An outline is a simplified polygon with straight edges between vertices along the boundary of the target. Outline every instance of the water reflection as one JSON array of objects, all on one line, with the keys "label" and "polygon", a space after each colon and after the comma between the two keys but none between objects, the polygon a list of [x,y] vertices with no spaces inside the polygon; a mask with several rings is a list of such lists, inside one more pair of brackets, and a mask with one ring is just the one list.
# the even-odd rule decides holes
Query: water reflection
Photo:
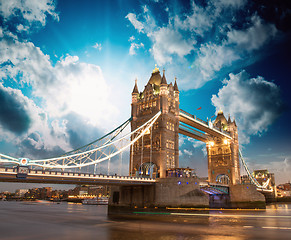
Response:
[{"label": "water reflection", "polygon": [[61,204],[51,203],[0,202],[0,227],[1,239],[101,239],[151,239],[160,240],[183,239],[276,239],[290,239],[291,233],[291,204],[270,204],[265,211],[235,210],[212,210],[206,213],[201,211],[194,212],[200,215],[191,215],[176,214],[158,215],[148,215],[138,219],[111,219],[107,217],[107,206],[100,206],[62,203]]}]

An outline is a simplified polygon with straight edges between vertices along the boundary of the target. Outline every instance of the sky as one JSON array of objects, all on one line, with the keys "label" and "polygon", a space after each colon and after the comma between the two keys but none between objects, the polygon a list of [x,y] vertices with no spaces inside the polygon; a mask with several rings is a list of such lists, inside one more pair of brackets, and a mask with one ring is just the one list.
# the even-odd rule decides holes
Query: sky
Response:
[{"label": "sky", "polygon": [[[291,131],[289,120],[291,116],[290,108],[291,30],[291,14],[290,1],[207,0],[203,1],[121,0],[96,1],[50,0],[0,0],[0,153],[16,157],[42,158],[55,156],[83,145],[96,139],[128,119],[130,115],[131,92],[137,77],[139,91],[143,90],[156,64],[160,69],[164,69],[168,83],[176,77],[180,93],[180,108],[197,116],[202,119],[212,118],[221,108],[225,115],[235,119],[238,126],[240,147],[250,169],[267,169],[275,174],[277,184],[291,181]],[[207,160],[205,144],[181,135],[180,140],[180,167],[191,167],[196,169],[198,175],[202,177],[207,176]],[[6,187],[5,183],[1,183],[1,189]]]}]

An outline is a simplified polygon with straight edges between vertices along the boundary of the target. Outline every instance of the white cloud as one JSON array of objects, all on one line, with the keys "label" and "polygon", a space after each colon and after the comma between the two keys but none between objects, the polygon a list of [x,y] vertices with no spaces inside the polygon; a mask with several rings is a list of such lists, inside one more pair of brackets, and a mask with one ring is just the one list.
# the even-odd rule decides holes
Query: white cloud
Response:
[{"label": "white cloud", "polygon": [[133,13],[129,13],[126,17],[132,24],[138,32],[143,32],[144,26],[142,22],[138,21],[135,14]]},{"label": "white cloud", "polygon": [[242,143],[249,143],[250,136],[260,134],[267,130],[270,125],[275,121],[282,111],[282,105],[279,87],[274,83],[266,81],[263,77],[250,78],[250,77],[244,70],[236,75],[232,74],[229,75],[229,79],[224,80],[224,86],[219,91],[217,95],[213,95],[211,100],[217,111],[221,108],[226,113],[228,113],[235,118],[238,126],[240,141]]},{"label": "white cloud", "polygon": [[199,49],[197,56],[192,66],[198,70],[197,77],[194,87],[197,88],[202,86],[206,82],[212,80],[216,73],[221,71],[224,67],[229,67],[237,61],[242,60],[249,56],[245,51],[251,52],[260,48],[273,37],[276,33],[276,29],[274,25],[268,24],[263,24],[261,19],[257,17],[253,17],[251,26],[243,30],[236,30],[232,29],[228,30],[226,40],[222,40],[220,44],[210,43],[202,44]]},{"label": "white cloud", "polygon": [[130,43],[131,42],[135,40],[135,37],[133,36],[132,35],[129,39]]},{"label": "white cloud", "polygon": [[186,138],[184,135],[180,134],[179,137],[179,144],[180,148],[185,142]]},{"label": "white cloud", "polygon": [[252,19],[252,26],[244,30],[232,30],[227,33],[228,40],[228,44],[235,44],[237,48],[242,49],[246,49],[244,50],[250,51],[258,49],[261,47],[268,41],[273,37],[274,37],[277,31],[274,25],[272,24],[264,24],[260,18],[256,16],[255,15]]},{"label": "white cloud", "polygon": [[30,28],[27,26],[25,26],[21,24],[20,24],[18,25],[17,26],[17,31],[19,32],[26,31]]},{"label": "white cloud", "polygon": [[126,17],[132,24],[140,33],[145,33],[149,37],[152,42],[152,47],[149,51],[152,53],[155,60],[159,65],[163,65],[172,61],[173,56],[177,56],[180,58],[182,58],[190,53],[194,48],[196,41],[192,39],[185,39],[181,33],[175,29],[171,25],[164,27],[157,27],[154,19],[151,13],[147,8],[147,10],[142,17],[143,17],[144,22],[138,21],[135,14],[129,13]]},{"label": "white cloud", "polygon": [[[32,158],[41,157],[55,156],[91,141],[102,135],[113,127],[120,123],[120,112],[116,106],[116,98],[113,96],[111,88],[106,82],[99,66],[80,62],[78,57],[68,55],[62,58],[53,66],[48,55],[45,55],[40,49],[30,42],[21,42],[13,35],[5,33],[5,37],[0,42],[0,47],[1,51],[0,60],[1,67],[0,76],[0,82],[10,77],[20,89],[27,85],[31,87],[32,96],[36,97],[41,100],[37,106],[33,100],[26,97],[18,90],[3,87],[0,90],[0,99],[6,108],[1,108],[1,111],[5,111],[5,115],[1,113],[0,122],[0,133],[1,139],[6,141],[10,140],[17,147],[19,156],[24,156]],[[8,110],[14,122],[7,122],[5,116]],[[8,96],[9,102],[5,103],[1,97],[4,93]]]},{"label": "white cloud", "polygon": [[135,43],[131,43],[131,45],[129,51],[130,56],[131,55],[135,55],[136,54],[136,50],[140,48],[143,48],[144,46],[144,44],[142,43],[139,44]]},{"label": "white cloud", "polygon": [[[63,128],[55,121],[50,125],[49,125],[46,113],[39,107],[32,100],[25,96],[23,94],[20,90],[13,89],[9,87],[5,87],[0,84],[1,103],[5,105],[1,109],[1,116],[4,113],[7,117],[7,119],[1,117],[0,132],[1,139],[10,142],[21,147],[24,140],[29,142],[36,149],[40,149],[41,147],[47,151],[52,151],[57,145],[60,149],[69,150],[70,146],[68,143],[66,134]],[[27,157],[31,157],[28,153]],[[37,137],[35,139],[31,136]],[[9,117],[9,123],[7,120]],[[3,96],[5,100],[3,101]]]},{"label": "white cloud", "polygon": [[101,43],[95,43],[97,44],[93,45],[93,49],[94,48],[98,50],[101,51],[102,48]]},{"label": "white cloud", "polygon": [[182,21],[178,15],[175,16],[175,25],[179,28],[180,28],[184,30],[188,30],[197,34],[202,35],[211,29],[214,19],[214,15],[209,12],[207,8],[205,8],[198,6],[193,0],[191,10],[192,14],[190,15],[186,15],[185,19],[183,20]]},{"label": "white cloud", "polygon": [[241,8],[242,7],[246,4],[248,0],[216,0],[212,1],[215,6],[220,7],[231,7],[237,9]]},{"label": "white cloud", "polygon": [[[190,9],[186,12],[181,8],[174,9],[170,7],[166,10],[164,10],[168,17],[167,22],[161,22],[160,18],[150,11],[149,5],[146,10],[138,15],[130,13],[126,16],[138,32],[144,34],[151,42],[150,51],[154,58],[155,62],[161,65],[172,64],[176,74],[182,77],[180,85],[182,89],[186,90],[199,88],[207,82],[216,78],[219,73],[223,74],[227,71],[232,71],[238,63],[243,66],[260,58],[259,51],[255,56],[253,52],[260,49],[278,33],[274,25],[266,23],[256,15],[247,14],[246,19],[251,19],[249,23],[237,29],[233,26],[242,26],[236,23],[241,23],[241,18],[237,19],[236,17],[242,7],[246,5],[246,0],[223,0],[219,1],[206,1],[205,6],[192,1]],[[185,66],[189,66],[189,70],[185,71]],[[195,75],[195,81],[192,80]]]},{"label": "white cloud", "polygon": [[47,15],[51,15],[54,19],[58,20],[59,19],[58,15],[55,11],[55,2],[52,0],[45,0],[41,1],[35,0],[11,0],[7,1],[5,0],[1,0],[1,4],[0,13],[4,18],[5,22],[6,21],[11,17],[18,16],[16,17],[21,17],[29,24],[30,24],[34,22],[40,23],[43,27],[45,25],[46,21],[46,17]]},{"label": "white cloud", "polygon": [[186,149],[183,150],[184,154],[185,154],[189,156],[192,156],[194,154],[192,152]]},{"label": "white cloud", "polygon": [[155,59],[159,65],[162,65],[169,62],[172,62],[172,59],[173,55],[177,55],[181,58],[189,54],[194,48],[194,44],[195,42],[191,40],[185,40],[181,34],[173,29],[168,27],[163,27],[154,32],[149,34],[153,40],[152,53]]},{"label": "white cloud", "polygon": [[4,78],[8,76],[17,80],[17,77],[20,73],[23,77],[21,78],[22,84],[26,84],[31,85],[33,94],[43,100],[43,104],[51,117],[60,117],[72,112],[76,112],[89,119],[90,122],[101,128],[106,129],[112,124],[118,111],[112,104],[110,99],[111,91],[104,79],[102,72],[99,66],[80,62],[77,56],[68,56],[58,61],[53,67],[50,61],[50,57],[44,54],[40,49],[30,42],[20,42],[15,39],[7,38],[0,41],[0,47],[2,55],[0,57],[0,63],[10,63],[3,66],[0,77]]},{"label": "white cloud", "polygon": [[147,13],[149,10],[147,6],[145,4],[143,7],[144,13]]},{"label": "white cloud", "polygon": [[198,56],[194,64],[198,68],[199,68],[203,78],[201,82],[200,86],[205,82],[211,80],[211,77],[213,77],[214,73],[220,71],[223,67],[231,65],[234,61],[240,59],[240,58],[232,49],[225,46],[226,45],[207,44],[203,44],[199,49]]}]

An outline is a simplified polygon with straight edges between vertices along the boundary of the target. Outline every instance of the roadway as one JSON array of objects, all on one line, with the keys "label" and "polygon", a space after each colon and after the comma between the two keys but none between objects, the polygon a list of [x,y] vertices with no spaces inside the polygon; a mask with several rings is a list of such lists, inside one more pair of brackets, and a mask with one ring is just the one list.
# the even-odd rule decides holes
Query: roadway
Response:
[{"label": "roadway", "polygon": [[17,172],[17,168],[6,168],[0,167],[0,182],[15,182],[38,183],[66,184],[79,184],[102,185],[113,185],[118,186],[127,185],[151,185],[155,183],[155,179],[145,178],[132,177],[128,176],[106,175],[96,174],[83,173],[65,172],[42,170],[33,170],[29,169],[27,174],[20,174]]}]

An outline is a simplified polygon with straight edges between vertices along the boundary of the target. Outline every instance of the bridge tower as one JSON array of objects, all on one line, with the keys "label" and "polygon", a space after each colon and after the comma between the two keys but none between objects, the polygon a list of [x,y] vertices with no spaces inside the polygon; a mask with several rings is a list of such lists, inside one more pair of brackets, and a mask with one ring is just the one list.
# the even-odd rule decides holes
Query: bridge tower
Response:
[{"label": "bridge tower", "polygon": [[163,75],[162,77],[159,70],[156,66],[149,80],[142,92],[138,92],[137,80],[132,93],[131,116],[132,114],[131,130],[133,131],[154,116],[159,110],[162,113],[149,132],[137,141],[130,149],[130,160],[129,173],[133,176],[143,176],[158,177],[162,178],[166,177],[166,169],[175,168],[179,166],[179,142],[178,138],[179,124],[179,90],[175,79],[174,86],[172,83],[168,84],[165,75],[165,70],[163,70]]},{"label": "bridge tower", "polygon": [[227,121],[222,111],[220,110],[218,113],[213,125],[220,130],[228,132],[232,138],[231,140],[218,137],[214,137],[213,140],[207,143],[208,163],[208,177],[210,182],[214,183],[216,182],[224,184],[240,184],[240,175],[239,152],[239,148],[237,126],[235,120],[231,121],[230,116]]}]

